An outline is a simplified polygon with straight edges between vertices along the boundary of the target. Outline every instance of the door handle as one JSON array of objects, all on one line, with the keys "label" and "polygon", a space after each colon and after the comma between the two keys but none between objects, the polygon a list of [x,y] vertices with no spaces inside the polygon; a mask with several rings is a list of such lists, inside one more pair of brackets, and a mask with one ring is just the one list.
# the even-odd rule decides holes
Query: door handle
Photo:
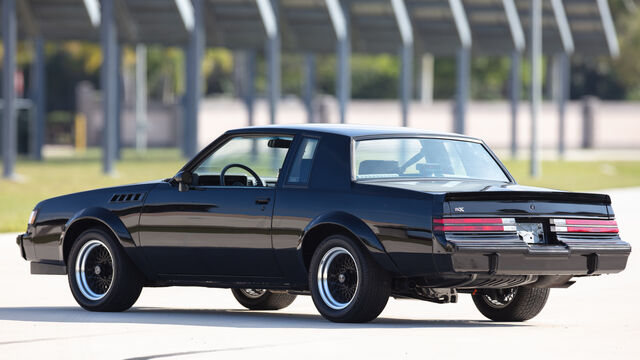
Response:
[{"label": "door handle", "polygon": [[255,203],[259,205],[265,205],[269,203],[270,202],[270,198],[266,197],[267,198],[256,198]]}]

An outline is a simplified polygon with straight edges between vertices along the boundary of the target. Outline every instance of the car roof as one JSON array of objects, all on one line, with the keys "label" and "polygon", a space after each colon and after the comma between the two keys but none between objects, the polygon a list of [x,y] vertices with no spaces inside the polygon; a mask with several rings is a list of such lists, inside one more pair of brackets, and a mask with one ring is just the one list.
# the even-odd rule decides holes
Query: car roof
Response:
[{"label": "car roof", "polygon": [[405,127],[341,124],[296,124],[292,125],[274,125],[247,127],[229,130],[228,133],[274,132],[283,131],[288,133],[311,132],[340,135],[350,137],[374,136],[421,135],[451,137],[479,141],[479,139],[459,134],[442,132],[435,132],[422,129]]}]

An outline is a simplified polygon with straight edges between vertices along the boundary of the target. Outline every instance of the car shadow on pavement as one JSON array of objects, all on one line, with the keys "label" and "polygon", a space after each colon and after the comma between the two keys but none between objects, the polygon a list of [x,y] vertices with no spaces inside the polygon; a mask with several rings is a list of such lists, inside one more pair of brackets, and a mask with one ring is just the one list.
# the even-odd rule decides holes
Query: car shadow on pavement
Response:
[{"label": "car shadow on pavement", "polygon": [[1,307],[0,312],[0,320],[33,322],[90,323],[115,323],[202,326],[244,328],[455,328],[529,326],[521,323],[499,323],[481,320],[443,320],[401,319],[380,317],[373,322],[362,324],[346,324],[332,323],[324,319],[320,315],[279,312],[266,312],[232,309],[221,309],[217,310],[203,309],[177,309],[142,307],[134,307],[127,311],[118,313],[110,313],[90,312],[77,307]]}]

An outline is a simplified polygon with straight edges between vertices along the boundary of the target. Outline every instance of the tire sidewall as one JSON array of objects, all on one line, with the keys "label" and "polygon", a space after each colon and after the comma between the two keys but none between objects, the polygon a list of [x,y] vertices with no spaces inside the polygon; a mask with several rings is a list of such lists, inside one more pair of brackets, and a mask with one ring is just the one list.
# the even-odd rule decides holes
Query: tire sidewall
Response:
[{"label": "tire sidewall", "polygon": [[[81,234],[72,246],[69,256],[67,266],[68,278],[71,291],[78,304],[87,309],[92,310],[97,309],[106,303],[109,303],[116,294],[115,288],[120,280],[121,262],[120,250],[111,235],[100,229],[89,229]],[[80,290],[78,286],[75,274],[75,268],[78,255],[82,246],[92,240],[99,240],[109,251],[112,258],[113,268],[112,283],[105,296],[98,300],[92,300],[85,297]]]},{"label": "tire sidewall", "polygon": [[490,305],[484,295],[480,294],[472,295],[472,298],[479,311],[486,317],[494,321],[513,322],[518,322],[530,320],[541,312],[547,301],[549,294],[549,289],[519,287],[512,301],[502,308],[496,308]]},{"label": "tire sidewall", "polygon": [[[362,294],[362,288],[368,279],[367,274],[369,269],[364,257],[365,253],[347,237],[340,235],[334,235],[329,237],[319,245],[314,254],[310,266],[309,277],[309,281],[312,298],[315,305],[323,316],[332,321],[339,321],[348,316],[349,313],[363,305],[364,300]],[[341,247],[348,251],[355,261],[358,273],[358,283],[354,297],[349,305],[343,309],[337,310],[330,307],[325,303],[320,294],[318,288],[318,268],[323,257],[329,250],[337,247]]]},{"label": "tire sidewall", "polygon": [[240,288],[232,288],[231,290],[233,295],[242,306],[250,310],[280,310],[290,305],[296,299],[296,295],[285,293],[275,293],[269,290],[265,290],[265,293],[256,298],[252,298],[245,295]]},{"label": "tire sidewall", "polygon": [[265,290],[263,294],[258,297],[252,298],[246,295],[242,292],[240,288],[231,289],[234,296],[242,305],[248,308],[259,306],[266,302],[270,298],[272,293],[268,290]]}]

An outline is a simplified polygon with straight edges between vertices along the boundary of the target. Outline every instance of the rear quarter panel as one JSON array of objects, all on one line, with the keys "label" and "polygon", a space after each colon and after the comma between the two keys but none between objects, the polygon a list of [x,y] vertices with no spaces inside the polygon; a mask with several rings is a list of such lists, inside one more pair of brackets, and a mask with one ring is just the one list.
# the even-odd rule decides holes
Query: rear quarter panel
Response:
[{"label": "rear quarter panel", "polygon": [[301,260],[300,247],[305,227],[315,219],[332,212],[342,212],[350,214],[363,221],[377,237],[400,274],[427,274],[435,271],[432,259],[433,243],[431,229],[432,205],[435,197],[425,194],[417,194],[413,192],[386,188],[379,188],[355,183],[350,191],[313,191],[305,189],[285,189],[278,192],[273,221],[273,245],[284,274],[296,274],[296,281],[305,281],[306,268]]}]

